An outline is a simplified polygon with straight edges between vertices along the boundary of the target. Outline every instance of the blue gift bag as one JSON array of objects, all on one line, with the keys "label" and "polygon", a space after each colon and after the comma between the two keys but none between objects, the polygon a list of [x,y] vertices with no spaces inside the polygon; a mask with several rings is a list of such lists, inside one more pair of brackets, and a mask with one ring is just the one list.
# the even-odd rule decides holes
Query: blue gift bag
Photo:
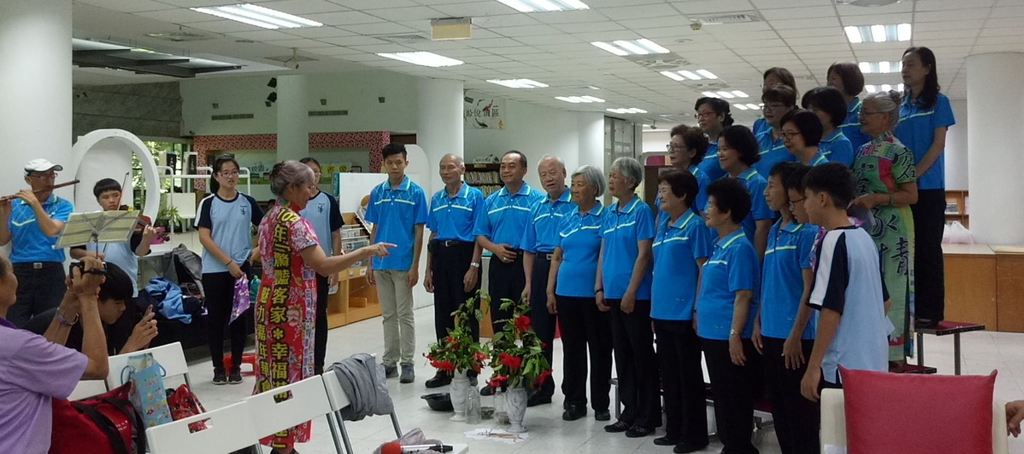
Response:
[{"label": "blue gift bag", "polygon": [[146,353],[128,357],[128,362],[121,374],[122,384],[131,381],[133,385],[133,389],[130,395],[130,401],[142,417],[146,427],[151,427],[171,422],[173,421],[167,401],[163,379],[166,373],[162,366],[154,359],[152,353]]}]

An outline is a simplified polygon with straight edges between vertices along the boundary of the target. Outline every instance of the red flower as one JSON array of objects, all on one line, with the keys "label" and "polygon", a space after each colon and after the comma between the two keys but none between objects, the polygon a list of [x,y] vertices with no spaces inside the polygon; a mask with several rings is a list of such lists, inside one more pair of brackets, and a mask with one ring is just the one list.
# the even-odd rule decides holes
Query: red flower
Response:
[{"label": "red flower", "polygon": [[483,352],[481,351],[477,351],[474,355],[474,359],[479,362],[483,362],[487,359],[487,355]]},{"label": "red flower", "polygon": [[530,329],[531,325],[531,319],[525,315],[521,315],[515,319],[515,327],[518,332],[524,332]]},{"label": "red flower", "polygon": [[500,363],[511,371],[515,371],[521,368],[522,364],[522,357],[514,356],[507,353],[500,353]]},{"label": "red flower", "polygon": [[535,383],[535,387],[539,387],[545,383],[552,375],[552,369],[548,369],[540,373],[536,379]]},{"label": "red flower", "polygon": [[444,360],[442,361],[436,360],[431,361],[431,365],[437,369],[450,373],[454,371],[455,365],[450,361]]},{"label": "red flower", "polygon": [[499,375],[495,375],[488,381],[488,385],[492,388],[498,388],[507,385],[508,380],[508,376]]},{"label": "red flower", "polygon": [[454,346],[456,346],[458,343],[458,339],[452,336],[448,336],[446,339],[448,344]]}]

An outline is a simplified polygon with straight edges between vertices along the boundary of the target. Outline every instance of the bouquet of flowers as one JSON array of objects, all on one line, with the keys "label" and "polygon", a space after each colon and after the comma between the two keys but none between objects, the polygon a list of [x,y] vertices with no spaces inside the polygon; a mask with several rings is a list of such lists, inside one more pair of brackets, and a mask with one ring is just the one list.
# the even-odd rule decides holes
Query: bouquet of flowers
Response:
[{"label": "bouquet of flowers", "polygon": [[453,313],[454,323],[454,329],[450,330],[448,336],[430,345],[428,351],[425,355],[433,367],[450,375],[472,371],[479,374],[488,357],[486,349],[473,336],[471,329],[471,324],[478,323],[482,315],[476,304],[484,299],[479,292],[474,297],[470,298]]},{"label": "bouquet of flowers", "polygon": [[543,354],[543,343],[532,328],[529,315],[530,307],[527,301],[516,302],[509,299],[503,299],[500,307],[504,311],[511,311],[512,315],[511,320],[506,320],[501,332],[495,333],[490,343],[490,364],[494,372],[488,383],[491,387],[504,389],[522,387],[533,389],[538,387],[551,377],[552,368]]}]

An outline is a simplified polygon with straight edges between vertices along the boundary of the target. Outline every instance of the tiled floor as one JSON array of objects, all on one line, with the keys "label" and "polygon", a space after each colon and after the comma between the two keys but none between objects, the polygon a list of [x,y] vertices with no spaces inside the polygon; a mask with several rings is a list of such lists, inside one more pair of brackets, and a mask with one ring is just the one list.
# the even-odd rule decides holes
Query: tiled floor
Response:
[{"label": "tiled floor", "polygon": [[[447,415],[431,412],[419,396],[427,393],[422,381],[433,375],[433,369],[419,357],[416,363],[417,380],[415,384],[401,385],[395,380],[388,381],[403,430],[420,427],[428,437],[437,438],[449,443],[467,443],[473,453],[670,453],[672,449],[653,445],[653,437],[631,439],[603,432],[601,423],[594,421],[592,416],[572,422],[561,421],[561,396],[557,392],[553,404],[528,409],[526,417],[530,437],[523,442],[512,445],[486,440],[469,440],[463,433],[475,427],[488,427],[491,420],[475,426],[447,421]],[[996,388],[997,399],[1003,400],[1024,399],[1024,334],[976,332],[962,335],[964,374],[987,374],[996,368],[999,372]],[[330,333],[328,362],[359,352],[383,352],[380,318],[376,318],[334,330]],[[201,400],[210,409],[236,402],[250,394],[253,382],[249,376],[243,385],[212,386],[212,370],[207,361],[198,361],[192,364],[190,375]],[[363,421],[347,424],[356,453],[370,453],[379,445],[395,437],[388,417],[372,417]],[[926,355],[929,365],[938,367],[940,373],[953,374],[952,337],[939,338],[928,336],[926,340]],[[318,418],[314,423],[314,434],[311,443],[297,446],[302,454],[334,453],[334,447],[324,418]],[[416,311],[418,347],[422,350],[433,340],[433,309],[427,306]],[[763,454],[778,453],[779,449],[773,433],[769,432],[760,447]],[[561,344],[555,341],[555,378],[560,380]],[[1024,452],[1024,440],[1010,439],[1010,452]],[[704,452],[718,453],[721,445],[713,444]]]}]

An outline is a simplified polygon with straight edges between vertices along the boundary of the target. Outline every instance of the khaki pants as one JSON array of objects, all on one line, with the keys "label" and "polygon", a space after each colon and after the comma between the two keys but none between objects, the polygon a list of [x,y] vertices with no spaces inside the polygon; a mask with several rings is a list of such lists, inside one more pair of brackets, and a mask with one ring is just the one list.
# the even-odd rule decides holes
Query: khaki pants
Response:
[{"label": "khaki pants", "polygon": [[415,327],[412,290],[407,284],[408,272],[395,270],[373,270],[382,311],[383,325],[385,344],[385,350],[382,363],[386,365],[394,365],[398,363],[412,365],[415,351]]}]

